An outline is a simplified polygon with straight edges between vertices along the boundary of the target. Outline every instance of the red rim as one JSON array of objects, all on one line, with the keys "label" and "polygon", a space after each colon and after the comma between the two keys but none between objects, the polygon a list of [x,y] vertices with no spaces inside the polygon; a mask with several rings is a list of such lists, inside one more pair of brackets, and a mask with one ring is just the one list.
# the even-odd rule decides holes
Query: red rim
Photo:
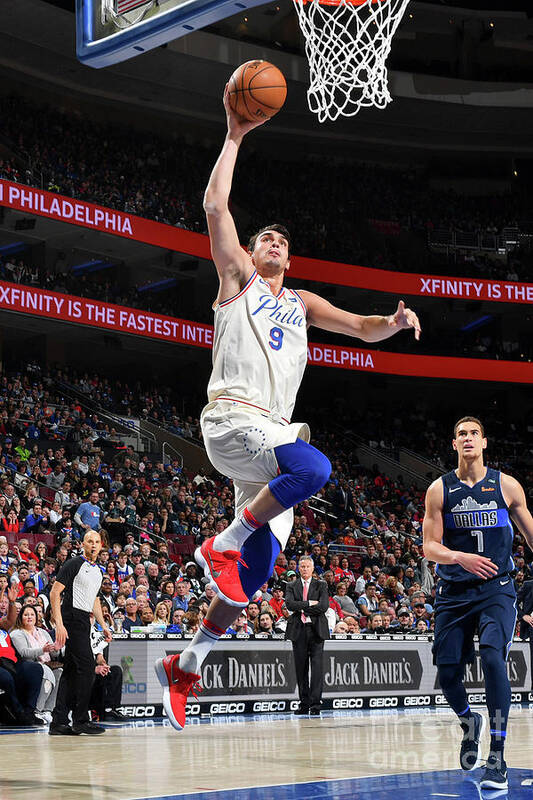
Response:
[{"label": "red rim", "polygon": [[[385,0],[345,0],[346,4],[354,6],[361,6],[365,5],[369,3],[373,5],[377,5],[378,3],[385,2]],[[337,6],[341,4],[342,0],[317,0],[320,5]],[[315,2],[315,0],[296,0],[294,1],[304,5],[308,3]]]}]

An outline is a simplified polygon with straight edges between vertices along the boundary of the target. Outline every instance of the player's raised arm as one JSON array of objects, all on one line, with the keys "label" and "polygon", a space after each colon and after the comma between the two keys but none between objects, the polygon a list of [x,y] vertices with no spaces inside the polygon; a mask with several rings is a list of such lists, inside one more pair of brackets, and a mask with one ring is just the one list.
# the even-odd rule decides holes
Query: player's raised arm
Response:
[{"label": "player's raised arm", "polygon": [[387,316],[374,315],[366,316],[356,314],[337,308],[323,298],[309,291],[300,290],[300,294],[307,307],[308,313],[307,318],[309,324],[328,331],[356,337],[366,342],[376,342],[389,338],[401,330],[410,328],[414,330],[416,340],[420,339],[421,327],[418,318],[415,312],[405,306],[404,301],[399,301],[397,309],[394,314]]},{"label": "player's raised arm", "polygon": [[443,481],[439,478],[431,484],[426,493],[425,506],[425,514],[423,524],[423,544],[424,554],[430,561],[434,561],[440,564],[457,564],[467,571],[484,579],[490,578],[497,574],[498,568],[491,560],[481,555],[452,550],[442,544],[443,532]]},{"label": "player's raised arm", "polygon": [[501,485],[504,498],[508,505],[511,518],[525,538],[531,550],[533,550],[533,518],[528,508],[524,490],[521,484],[511,476],[501,473]]},{"label": "player's raised arm", "polygon": [[253,270],[250,258],[240,245],[235,225],[228,204],[238,151],[244,135],[263,122],[247,122],[240,117],[230,108],[227,85],[224,94],[224,106],[226,111],[228,131],[219,157],[212,171],[204,196],[204,209],[206,214],[213,258],[220,280],[219,300],[228,298],[239,292]]}]

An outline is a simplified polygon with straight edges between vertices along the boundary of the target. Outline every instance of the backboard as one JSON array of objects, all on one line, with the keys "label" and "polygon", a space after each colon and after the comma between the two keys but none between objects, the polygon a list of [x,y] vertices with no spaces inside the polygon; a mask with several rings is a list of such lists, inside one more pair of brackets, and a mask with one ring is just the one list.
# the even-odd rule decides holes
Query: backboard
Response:
[{"label": "backboard", "polygon": [[265,3],[265,0],[76,0],[77,32],[77,56],[81,62],[93,67],[101,68],[130,58],[244,10]]}]

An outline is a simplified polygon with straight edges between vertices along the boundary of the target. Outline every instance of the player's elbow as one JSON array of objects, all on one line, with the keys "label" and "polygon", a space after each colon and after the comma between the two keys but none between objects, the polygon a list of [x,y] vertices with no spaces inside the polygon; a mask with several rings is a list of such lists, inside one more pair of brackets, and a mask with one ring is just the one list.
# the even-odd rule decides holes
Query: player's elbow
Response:
[{"label": "player's elbow", "polygon": [[203,203],[203,208],[206,215],[215,217],[220,215],[226,211],[228,207],[226,202],[221,198],[217,198],[216,195],[206,192]]}]

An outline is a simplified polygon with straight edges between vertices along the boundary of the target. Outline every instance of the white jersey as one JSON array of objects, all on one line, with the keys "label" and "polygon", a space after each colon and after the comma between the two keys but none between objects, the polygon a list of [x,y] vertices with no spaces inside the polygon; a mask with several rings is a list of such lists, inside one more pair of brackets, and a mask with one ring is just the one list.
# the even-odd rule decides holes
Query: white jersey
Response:
[{"label": "white jersey", "polygon": [[307,360],[307,325],[305,304],[296,291],[284,287],[276,297],[268,284],[255,270],[239,294],[215,306],[213,369],[208,386],[209,403],[219,399],[238,399],[258,408],[280,416],[285,423],[290,421]]}]

